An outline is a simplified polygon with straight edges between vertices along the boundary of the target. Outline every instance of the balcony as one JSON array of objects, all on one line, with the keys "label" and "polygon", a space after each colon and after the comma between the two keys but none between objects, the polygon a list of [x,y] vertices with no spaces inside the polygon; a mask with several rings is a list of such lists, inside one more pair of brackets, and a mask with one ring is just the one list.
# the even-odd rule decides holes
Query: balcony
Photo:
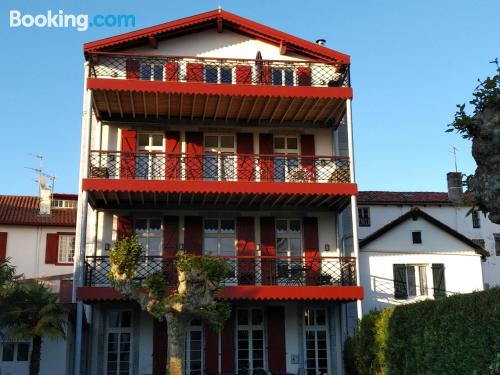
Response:
[{"label": "balcony", "polygon": [[349,65],[344,63],[330,63],[314,61],[279,61],[258,59],[254,60],[145,55],[112,53],[90,53],[89,60],[90,67],[87,88],[94,90],[94,107],[98,118],[105,120],[127,120],[151,122],[168,120],[172,124],[185,123],[195,119],[209,124],[244,122],[251,125],[270,123],[285,125],[336,126],[345,113],[345,99],[352,97],[349,74]]},{"label": "balcony", "polygon": [[[351,300],[362,298],[362,289],[356,286],[356,259],[351,257],[326,257],[316,256],[312,257],[290,256],[227,256],[221,257],[228,264],[229,274],[224,281],[225,286],[219,294],[219,298],[236,300],[241,299],[347,299]],[[107,277],[111,267],[108,256],[88,256],[85,262],[85,285],[79,293],[81,299],[106,299],[121,298],[110,287],[110,283]],[[169,287],[173,289],[177,287],[177,278],[174,267],[174,257],[147,256],[139,266],[136,280],[141,282],[151,273],[160,271],[164,273]],[[100,294],[99,289],[105,292]]]},{"label": "balcony", "polygon": [[116,208],[178,208],[182,207],[239,208],[245,207],[250,209],[271,208],[333,208],[340,204],[344,204],[348,196],[356,193],[356,186],[350,182],[349,161],[348,157],[332,156],[283,155],[246,155],[229,153],[217,154],[211,153],[198,155],[188,154],[146,153],[142,152],[132,153],[113,151],[91,151],[90,155],[88,177],[83,182],[83,189],[91,192],[90,198],[92,206],[111,209]]}]

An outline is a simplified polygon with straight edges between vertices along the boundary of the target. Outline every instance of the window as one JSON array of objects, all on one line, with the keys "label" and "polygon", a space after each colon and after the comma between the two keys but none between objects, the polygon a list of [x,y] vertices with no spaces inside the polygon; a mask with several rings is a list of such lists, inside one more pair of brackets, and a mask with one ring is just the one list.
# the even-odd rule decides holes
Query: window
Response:
[{"label": "window", "polygon": [[237,348],[236,352],[237,356],[237,372],[239,373],[246,369],[254,370],[252,369],[266,368],[264,354],[264,330],[263,313],[262,309],[251,308],[247,309],[237,309]]},{"label": "window", "polygon": [[29,360],[29,355],[30,343],[26,342],[4,342],[2,345],[2,358],[1,358],[3,362],[15,362],[13,361],[21,362],[25,362]]},{"label": "window", "polygon": [[106,368],[106,375],[127,375],[131,373],[131,351],[132,329],[132,313],[129,311],[112,311],[108,314],[107,325]]},{"label": "window", "polygon": [[495,254],[496,256],[500,256],[500,234],[494,234],[495,250]]},{"label": "window", "polygon": [[220,256],[235,256],[236,240],[235,221],[232,219],[215,219],[209,218],[204,220],[204,253],[208,254],[209,253]]},{"label": "window", "polygon": [[[301,219],[276,219],[276,255],[282,257],[287,257],[302,256],[302,236]],[[302,278],[302,271],[303,267],[289,258],[279,259],[277,265],[277,275],[281,278],[287,278],[286,283],[293,283],[293,280],[299,278],[298,282],[300,283]]]},{"label": "window", "polygon": [[328,374],[329,353],[327,321],[327,314],[326,309],[315,309],[311,308],[304,311],[304,326],[305,358],[305,367],[307,375],[321,375]]},{"label": "window", "polygon": [[412,240],[413,244],[422,244],[422,236],[420,231],[413,231],[412,234]]},{"label": "window", "polygon": [[136,218],[134,226],[134,230],[138,240],[141,244],[145,252],[146,256],[158,256],[162,254],[162,232],[161,225],[162,223],[160,218]]},{"label": "window", "polygon": [[163,65],[159,64],[141,64],[140,67],[140,79],[143,80],[151,80],[162,81],[163,79]]},{"label": "window", "polygon": [[141,179],[163,179],[165,176],[165,157],[163,153],[164,149],[163,142],[164,144],[163,137],[164,138],[162,133],[139,133],[137,139],[137,148],[138,154],[136,157],[136,178]]},{"label": "window", "polygon": [[75,234],[58,234],[58,263],[73,263],[74,258],[75,246]]},{"label": "window", "polygon": [[371,225],[370,220],[370,208],[368,207],[359,207],[358,210],[358,214],[359,226],[362,227],[368,227]]},{"label": "window", "polygon": [[417,265],[393,264],[395,299],[406,299],[410,297],[425,296],[428,294],[427,279],[427,265]]},{"label": "window", "polygon": [[477,211],[472,211],[471,218],[472,216],[472,224],[473,228],[480,228],[480,221],[479,212]]},{"label": "window", "polygon": [[285,156],[276,156],[274,159],[274,179],[279,182],[292,181],[296,178],[301,176],[299,164],[299,160],[297,156],[299,147],[297,137],[292,137],[278,136],[274,138],[274,154],[282,154]]},{"label": "window", "polygon": [[203,355],[202,346],[203,339],[201,322],[195,319],[191,323],[186,336],[185,359],[185,373],[192,375],[201,375],[203,359],[202,356]]},{"label": "window", "polygon": [[221,83],[232,84],[232,71],[231,67],[221,67],[206,65],[204,68],[204,77],[206,83]]},{"label": "window", "polygon": [[205,155],[203,159],[203,163],[204,179],[219,181],[236,180],[237,170],[235,150],[235,142],[234,135],[221,135],[211,134],[204,136],[204,151]]},{"label": "window", "polygon": [[278,85],[293,86],[294,82],[294,71],[291,69],[287,69],[273,68],[272,71],[272,84],[274,85]]},{"label": "window", "polygon": [[51,205],[52,207],[57,208],[76,208],[77,206],[77,201],[75,200],[52,200]]}]

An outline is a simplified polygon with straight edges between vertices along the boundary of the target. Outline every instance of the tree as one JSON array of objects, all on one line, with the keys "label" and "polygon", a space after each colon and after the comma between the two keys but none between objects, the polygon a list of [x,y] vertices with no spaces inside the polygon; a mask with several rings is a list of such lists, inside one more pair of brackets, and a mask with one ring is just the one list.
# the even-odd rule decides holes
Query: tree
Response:
[{"label": "tree", "polygon": [[457,131],[463,138],[472,140],[472,154],[477,164],[477,168],[474,174],[466,177],[466,185],[473,196],[476,208],[488,215],[490,220],[495,223],[500,224],[500,97],[500,69],[497,58],[492,63],[496,64],[496,75],[487,78],[479,84],[473,93],[473,99],[468,102],[474,107],[472,114],[468,114],[465,109],[465,104],[457,105],[458,109],[453,120],[446,132]]},{"label": "tree", "polygon": [[[163,271],[158,271],[148,275],[143,282],[137,278],[139,264],[144,261],[144,253],[141,245],[135,237],[126,237],[116,243],[110,251],[111,270],[108,276],[114,288],[122,294],[138,302],[142,308],[158,320],[166,320],[167,324],[168,343],[167,366],[170,375],[184,375],[184,363],[186,332],[193,318],[201,319],[207,322],[213,330],[221,329],[231,313],[228,304],[214,300],[214,295],[222,287],[222,283],[229,273],[226,263],[222,260],[208,255],[200,256],[178,253],[171,268],[168,264],[163,264]],[[171,288],[172,284],[177,284],[177,289]]]},{"label": "tree", "polygon": [[0,261],[0,298],[5,296],[12,291],[16,284],[16,281],[21,277],[16,275],[16,271],[15,267],[10,264],[10,258]]},{"label": "tree", "polygon": [[38,375],[40,368],[42,337],[48,337],[54,339],[64,338],[65,334],[66,318],[68,313],[65,307],[59,303],[58,296],[50,291],[42,284],[38,282],[26,282],[22,283],[18,281],[11,291],[0,299],[0,326],[6,328],[11,336],[25,339],[29,338],[32,339],[32,349],[30,357],[29,370],[29,375]]}]

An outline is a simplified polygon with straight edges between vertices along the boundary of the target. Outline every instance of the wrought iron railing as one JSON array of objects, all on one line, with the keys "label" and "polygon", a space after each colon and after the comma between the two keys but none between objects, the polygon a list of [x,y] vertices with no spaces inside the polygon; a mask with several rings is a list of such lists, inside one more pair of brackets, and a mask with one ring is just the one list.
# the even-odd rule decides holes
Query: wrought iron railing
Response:
[{"label": "wrought iron railing", "polygon": [[97,78],[130,79],[152,81],[181,82],[197,82],[217,84],[239,84],[285,86],[345,87],[350,87],[349,64],[312,61],[284,61],[259,59],[255,60],[241,59],[188,57],[144,55],[136,54],[106,53],[89,53],[89,76]]},{"label": "wrought iron railing", "polygon": [[248,181],[283,182],[322,183],[350,183],[349,158],[336,156],[277,155],[244,155],[232,153],[189,155],[191,154],[173,154],[154,152],[145,152],[131,153],[115,151],[90,151],[89,178],[161,180]]},{"label": "wrought iron railing", "polygon": [[[267,285],[290,286],[356,286],[356,259],[351,257],[293,256],[225,256],[220,258],[226,261],[229,271],[227,278],[223,281],[225,285]],[[154,272],[160,271],[164,273],[170,287],[174,287],[178,284],[174,264],[174,257],[148,256],[139,264],[137,271],[137,281],[143,281],[145,277]],[[110,285],[108,274],[112,268],[108,256],[88,256],[85,262],[85,286],[106,286]]]}]

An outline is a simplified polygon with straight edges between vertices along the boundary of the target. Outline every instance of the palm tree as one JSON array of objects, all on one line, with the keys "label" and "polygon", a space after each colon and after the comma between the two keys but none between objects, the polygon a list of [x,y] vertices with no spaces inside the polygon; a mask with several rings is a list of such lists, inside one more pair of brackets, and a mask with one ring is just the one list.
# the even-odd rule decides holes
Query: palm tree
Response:
[{"label": "palm tree", "polygon": [[0,260],[0,298],[8,294],[15,286],[15,282],[21,278],[21,276],[17,276],[15,272],[15,267],[10,264],[10,257],[4,260]]},{"label": "palm tree", "polygon": [[50,291],[41,282],[31,282],[27,283],[18,283],[16,287],[9,293],[4,298],[0,299],[0,326],[6,328],[12,337],[25,338],[32,338],[32,348],[29,367],[29,375],[38,375],[40,368],[42,337],[47,337],[53,339],[65,338],[67,312],[66,308],[58,302],[58,296]]}]

